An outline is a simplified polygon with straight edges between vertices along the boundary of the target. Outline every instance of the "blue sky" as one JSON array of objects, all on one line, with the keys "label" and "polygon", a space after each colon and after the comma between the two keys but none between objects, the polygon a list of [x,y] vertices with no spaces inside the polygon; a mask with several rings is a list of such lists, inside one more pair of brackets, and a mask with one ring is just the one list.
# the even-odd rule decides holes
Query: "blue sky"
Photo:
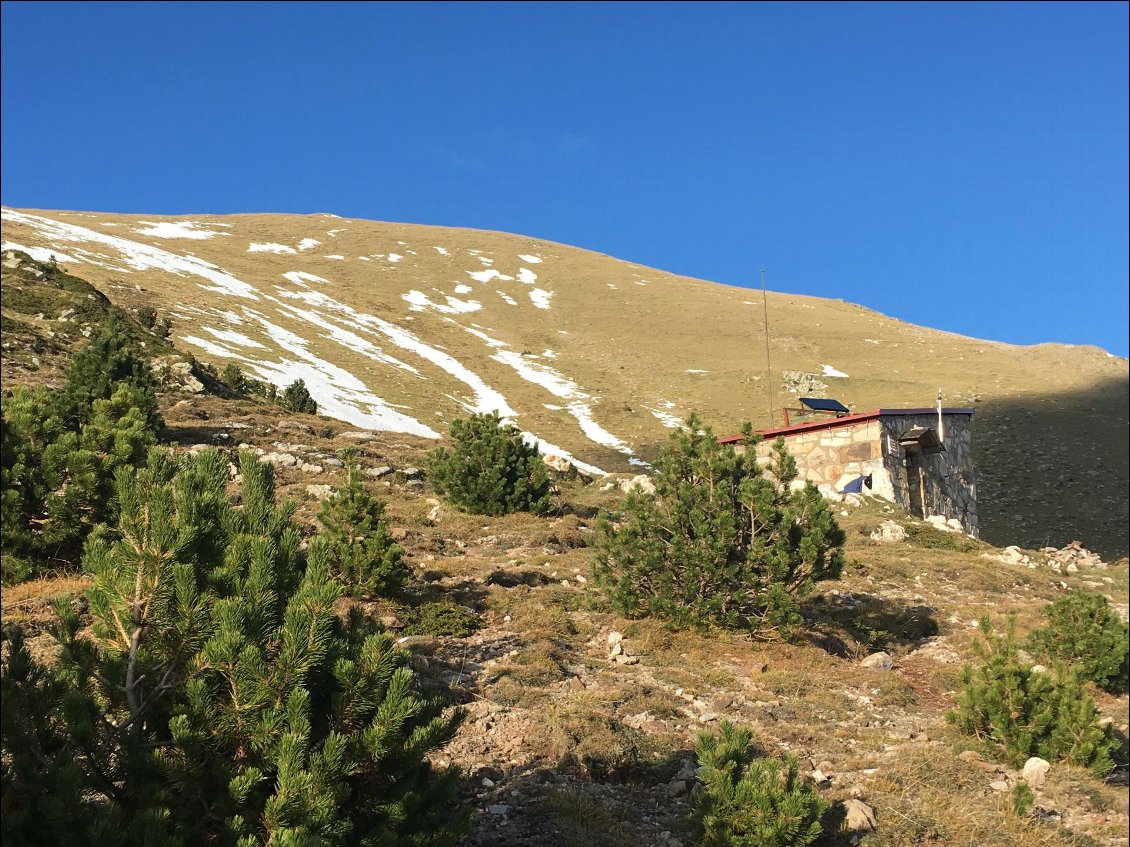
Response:
[{"label": "blue sky", "polygon": [[771,289],[844,299],[932,328],[1023,344],[1051,341],[1097,345],[1125,357],[1128,344],[1128,4],[666,4],[650,3],[128,4],[4,2],[2,7],[0,196],[11,206],[149,213],[332,212],[343,216],[500,230],[547,238],[683,274],[754,287],[764,264]]}]

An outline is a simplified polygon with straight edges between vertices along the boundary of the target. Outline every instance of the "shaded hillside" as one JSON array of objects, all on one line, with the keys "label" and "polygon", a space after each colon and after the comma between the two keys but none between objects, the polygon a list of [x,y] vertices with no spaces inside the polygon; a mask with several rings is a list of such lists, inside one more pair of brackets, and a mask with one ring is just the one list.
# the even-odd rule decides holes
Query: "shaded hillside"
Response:
[{"label": "shaded hillside", "polygon": [[1118,495],[1130,461],[1126,416],[1130,400],[1126,379],[1111,378],[1064,393],[1002,397],[979,405],[974,424],[982,538],[998,545],[1017,544],[1033,548],[1063,545],[1078,538],[1109,557],[1126,556],[1125,536],[1130,519],[1126,494]]},{"label": "shaded hillside", "polygon": [[[916,327],[848,303],[774,292],[769,297],[772,379],[766,385],[760,296],[752,291],[681,277],[568,246],[501,233],[340,219],[334,216],[247,215],[186,218],[4,210],[3,240],[80,272],[115,302],[129,308],[147,306],[173,318],[172,337],[180,347],[219,367],[234,361],[250,375],[282,386],[301,376],[324,412],[359,426],[437,437],[451,419],[472,410],[497,410],[542,443],[543,451],[570,456],[593,470],[621,471],[652,458],[672,425],[695,409],[719,432],[735,431],[744,418],[765,426],[798,392],[835,396],[856,410],[887,406],[931,406],[940,387],[948,405],[974,405],[984,443],[977,446],[982,525],[999,540],[1031,543],[1076,536],[1108,555],[1125,553],[1128,476],[1125,454],[1127,362],[1095,349],[1049,345],[1019,347]],[[1063,480],[1070,497],[1043,497],[1040,480]],[[1095,418],[1078,450],[1062,449],[1082,434],[1077,414]],[[1112,517],[1095,519],[1100,502]]]}]

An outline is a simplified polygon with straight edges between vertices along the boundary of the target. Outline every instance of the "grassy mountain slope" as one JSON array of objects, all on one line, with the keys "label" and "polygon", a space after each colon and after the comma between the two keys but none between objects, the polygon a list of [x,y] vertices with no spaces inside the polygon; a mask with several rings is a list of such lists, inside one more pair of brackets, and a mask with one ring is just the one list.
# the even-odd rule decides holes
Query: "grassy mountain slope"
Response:
[{"label": "grassy mountain slope", "polygon": [[[1072,588],[1105,593],[1125,618],[1128,584],[1126,560],[1067,568],[1033,551],[1020,562],[987,544],[912,520],[879,500],[856,500],[835,507],[848,537],[843,579],[821,584],[804,605],[804,636],[792,643],[757,642],[734,632],[674,632],[661,622],[618,618],[592,590],[592,536],[598,509],[617,510],[624,496],[612,480],[584,486],[581,480],[560,480],[553,515],[489,517],[462,514],[443,503],[417,471],[434,441],[411,433],[369,432],[327,417],[287,413],[265,401],[176,388],[175,382],[160,397],[165,447],[192,451],[214,446],[255,450],[275,466],[280,494],[298,503],[297,519],[313,532],[318,503],[345,480],[336,451],[354,447],[368,488],[384,501],[392,536],[404,549],[413,575],[407,590],[394,600],[346,601],[396,631],[425,687],[468,710],[468,719],[442,756],[465,770],[459,793],[474,812],[475,829],[464,847],[582,845],[690,844],[686,818],[695,781],[694,738],[726,719],[753,728],[760,750],[799,757],[804,775],[831,805],[857,797],[875,810],[877,829],[868,833],[827,832],[821,847],[973,844],[997,847],[1078,847],[1127,844],[1125,764],[1107,780],[1058,762],[1036,793],[1039,812],[1026,818],[1011,813],[1001,785],[1016,784],[1019,774],[994,761],[988,748],[948,727],[943,714],[954,705],[961,662],[972,660],[976,618],[987,613],[998,625],[1015,613],[1021,633],[1041,623],[1040,608]],[[151,290],[113,289],[115,306],[79,277],[6,253],[0,267],[4,337],[2,363],[5,387],[28,382],[56,384],[67,361],[93,324],[119,309],[158,301]],[[51,599],[81,595],[87,577],[68,574],[4,588],[0,623],[26,626],[39,656],[53,655]],[[1127,732],[1127,696],[1098,693],[1098,708],[1123,740]],[[178,360],[178,351],[119,311],[121,323],[155,354]],[[870,537],[880,523],[892,520],[907,528],[907,540],[885,544]],[[859,660],[878,649],[889,653],[895,665],[886,671],[864,667]],[[1001,413],[1002,426],[1033,426],[1019,404]],[[175,341],[201,334],[200,327],[178,326]],[[611,634],[621,635],[621,656],[609,655]],[[62,264],[69,271],[85,276],[90,267]]]},{"label": "grassy mountain slope", "polygon": [[[1092,348],[1048,344],[1023,347],[973,339],[910,325],[849,303],[778,293],[769,293],[772,378],[766,385],[759,293],[681,277],[565,245],[500,233],[343,219],[332,216],[246,215],[182,218],[4,210],[3,240],[77,271],[123,307],[152,306],[173,321],[173,341],[219,367],[234,360],[251,375],[283,384],[302,376],[325,413],[359,425],[434,437],[469,409],[497,408],[554,451],[609,472],[652,458],[672,422],[696,409],[719,432],[736,431],[742,419],[766,426],[795,395],[787,393],[784,372],[811,373],[824,392],[855,408],[931,405],[940,386],[949,405],[974,405],[982,527],[988,540],[1037,546],[1079,538],[1107,555],[1123,555],[1127,549],[1128,362]],[[825,365],[848,377],[822,377]]]}]

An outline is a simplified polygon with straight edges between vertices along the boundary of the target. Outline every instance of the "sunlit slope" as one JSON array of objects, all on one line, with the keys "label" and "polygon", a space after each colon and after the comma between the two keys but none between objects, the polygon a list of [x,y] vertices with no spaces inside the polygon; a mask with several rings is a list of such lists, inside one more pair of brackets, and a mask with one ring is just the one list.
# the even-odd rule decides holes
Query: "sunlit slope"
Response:
[{"label": "sunlit slope", "polygon": [[1126,550],[1127,362],[1096,349],[1049,345],[1019,347],[916,327],[852,304],[796,295],[769,293],[771,383],[767,386],[761,293],[682,277],[568,246],[504,233],[350,220],[328,215],[144,216],[3,210],[3,242],[58,261],[124,305],[151,305],[172,318],[177,345],[218,366],[235,361],[249,374],[281,385],[303,377],[324,413],[367,427],[438,437],[449,420],[473,410],[497,410],[540,441],[546,451],[568,455],[595,470],[621,470],[651,458],[675,421],[696,409],[719,432],[735,431],[744,418],[766,426],[782,405],[796,403],[782,383],[785,370],[815,374],[831,395],[856,408],[932,405],[940,387],[948,404],[978,407],[979,458],[984,524],[1024,534],[1015,541],[1065,541],[1078,534],[1109,554]]}]

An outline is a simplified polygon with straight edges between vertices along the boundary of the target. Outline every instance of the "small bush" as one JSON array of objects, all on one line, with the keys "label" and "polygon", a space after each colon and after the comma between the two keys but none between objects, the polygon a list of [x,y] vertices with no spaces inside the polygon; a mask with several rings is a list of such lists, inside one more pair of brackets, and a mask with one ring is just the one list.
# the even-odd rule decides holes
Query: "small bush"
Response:
[{"label": "small bush", "polygon": [[155,310],[151,307],[147,306],[142,306],[137,311],[137,319],[141,326],[150,330],[154,329],[157,323],[158,316]]},{"label": "small bush", "polygon": [[677,626],[720,626],[787,633],[802,622],[797,600],[809,594],[816,581],[837,578],[842,570],[844,537],[822,495],[810,484],[795,492],[789,486],[797,475],[796,464],[779,438],[765,475],[757,462],[752,434],[747,438],[744,455],[721,443],[692,415],[683,430],[674,432],[655,464],[655,495],[631,491],[625,499],[618,525],[605,517],[598,525],[594,576],[616,610],[628,616],[654,616],[666,618]]},{"label": "small bush", "polygon": [[522,511],[544,514],[549,508],[549,485],[548,474],[535,446],[526,443],[517,427],[503,423],[496,412],[453,421],[448,432],[453,445],[450,452],[441,447],[429,453],[430,478],[436,490],[458,508],[474,514],[499,515]]},{"label": "small bush", "polygon": [[324,529],[322,537],[335,565],[334,576],[342,582],[346,593],[357,596],[389,595],[404,585],[410,574],[403,558],[403,549],[392,541],[383,517],[385,506],[365,489],[352,451],[345,451],[341,454],[345,462],[347,483],[324,502],[318,514],[318,519]]},{"label": "small bush", "polygon": [[1130,631],[1110,606],[1106,598],[1096,593],[1076,590],[1043,608],[1047,626],[1034,630],[1029,637],[1029,647],[1033,653],[1048,661],[1061,660],[1079,668],[1084,678],[1113,694],[1126,691],[1130,664]]},{"label": "small bush", "polygon": [[417,607],[405,610],[401,616],[404,622],[403,635],[427,635],[431,636],[466,637],[472,634],[479,626],[478,616],[472,611],[465,607],[450,601],[441,601],[421,604]]},{"label": "small bush", "polygon": [[233,363],[228,363],[223,369],[220,374],[220,380],[225,386],[238,395],[243,395],[249,392],[248,381],[239,366]]},{"label": "small bush", "polygon": [[1098,726],[1096,705],[1087,693],[1077,670],[1058,663],[1052,671],[1035,671],[1019,659],[1014,619],[1010,619],[1005,635],[994,636],[988,618],[981,621],[983,637],[973,645],[981,664],[976,667],[965,665],[960,677],[963,688],[958,697],[958,709],[947,714],[947,719],[963,732],[985,740],[1000,749],[1011,764],[1018,767],[1031,756],[1038,756],[1050,761],[1066,761],[1104,776],[1114,767],[1111,755],[1118,745],[1108,731]]},{"label": "small bush", "polygon": [[297,413],[317,414],[318,410],[317,402],[313,399],[305,385],[303,380],[299,379],[286,387],[279,399],[279,405],[286,410]]},{"label": "small bush", "polygon": [[1009,796],[1009,810],[1018,817],[1027,817],[1033,809],[1035,804],[1035,796],[1030,786],[1025,782],[1018,782],[1012,785]]},{"label": "small bush", "polygon": [[796,760],[792,757],[784,763],[768,758],[756,758],[751,746],[752,733],[723,721],[720,736],[706,731],[698,736],[697,752],[699,765],[698,773],[705,790],[693,799],[692,820],[701,834],[701,847],[803,847],[815,841],[822,833],[821,818],[828,807],[813,787],[800,777]]}]

